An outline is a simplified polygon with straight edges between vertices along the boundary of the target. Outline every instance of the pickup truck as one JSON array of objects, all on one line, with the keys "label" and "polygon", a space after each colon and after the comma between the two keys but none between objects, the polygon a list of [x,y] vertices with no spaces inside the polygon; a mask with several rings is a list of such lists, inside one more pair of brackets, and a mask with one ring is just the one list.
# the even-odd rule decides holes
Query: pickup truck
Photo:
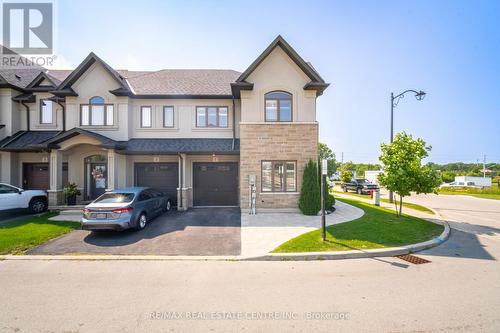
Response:
[{"label": "pickup truck", "polygon": [[0,183],[0,211],[15,209],[28,209],[32,213],[42,213],[48,209],[47,195],[43,190],[26,190],[10,185],[11,184]]},{"label": "pickup truck", "polygon": [[341,184],[341,187],[344,192],[352,191],[357,193],[360,194],[369,194],[371,190],[375,191],[379,190],[379,186],[370,182],[366,179],[362,178],[355,178],[357,179],[353,179],[349,182],[345,182]]}]

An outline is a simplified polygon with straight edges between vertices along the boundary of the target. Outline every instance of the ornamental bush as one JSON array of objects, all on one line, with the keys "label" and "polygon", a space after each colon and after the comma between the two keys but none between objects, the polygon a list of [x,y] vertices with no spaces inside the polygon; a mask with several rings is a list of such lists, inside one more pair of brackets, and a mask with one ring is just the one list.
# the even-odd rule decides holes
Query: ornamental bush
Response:
[{"label": "ornamental bush", "polygon": [[316,215],[319,211],[321,207],[320,190],[317,164],[310,159],[305,168],[300,195],[299,204],[299,208],[304,215]]}]

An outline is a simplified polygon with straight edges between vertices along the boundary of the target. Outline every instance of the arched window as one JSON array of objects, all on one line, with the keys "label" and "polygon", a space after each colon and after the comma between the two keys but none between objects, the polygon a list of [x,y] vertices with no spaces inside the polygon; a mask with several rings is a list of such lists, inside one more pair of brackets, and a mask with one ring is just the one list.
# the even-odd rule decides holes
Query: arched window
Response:
[{"label": "arched window", "polygon": [[104,98],[103,98],[99,96],[95,96],[90,99],[90,103],[88,104],[95,105],[103,105],[104,103]]},{"label": "arched window", "polygon": [[265,94],[265,121],[272,122],[292,122],[292,94],[284,91],[273,91]]},{"label": "arched window", "polygon": [[81,113],[80,122],[82,126],[112,126],[114,123],[114,109],[112,104],[105,104],[104,98],[100,96],[95,96],[89,99],[89,104],[81,104]]}]

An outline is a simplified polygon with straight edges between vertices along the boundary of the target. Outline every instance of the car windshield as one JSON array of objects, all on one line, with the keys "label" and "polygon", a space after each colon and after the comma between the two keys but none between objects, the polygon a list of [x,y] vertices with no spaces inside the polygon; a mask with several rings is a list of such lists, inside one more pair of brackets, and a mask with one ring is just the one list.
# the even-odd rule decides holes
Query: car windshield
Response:
[{"label": "car windshield", "polygon": [[93,202],[97,203],[128,203],[132,201],[134,197],[134,193],[105,193]]},{"label": "car windshield", "polygon": [[357,179],[355,180],[359,183],[367,183],[369,182],[365,179]]}]

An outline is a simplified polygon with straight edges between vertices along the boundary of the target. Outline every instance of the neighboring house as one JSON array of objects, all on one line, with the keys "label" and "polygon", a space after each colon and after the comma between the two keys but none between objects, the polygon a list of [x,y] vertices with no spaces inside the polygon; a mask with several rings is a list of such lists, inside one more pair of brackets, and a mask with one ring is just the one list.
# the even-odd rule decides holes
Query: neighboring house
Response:
[{"label": "neighboring house", "polygon": [[82,193],[79,202],[92,200],[107,190],[134,185],[154,186],[170,193],[182,210],[192,206],[239,206],[244,209],[249,207],[249,177],[254,175],[257,181],[257,208],[296,209],[304,167],[308,159],[317,159],[318,125],[316,118],[316,99],[328,86],[311,64],[304,61],[280,35],[242,74],[232,70],[177,70],[139,71],[116,70],[91,52],[75,70],[0,70],[0,169],[1,181],[28,189],[48,189],[50,205],[63,204],[62,188],[66,182],[76,182]]}]

